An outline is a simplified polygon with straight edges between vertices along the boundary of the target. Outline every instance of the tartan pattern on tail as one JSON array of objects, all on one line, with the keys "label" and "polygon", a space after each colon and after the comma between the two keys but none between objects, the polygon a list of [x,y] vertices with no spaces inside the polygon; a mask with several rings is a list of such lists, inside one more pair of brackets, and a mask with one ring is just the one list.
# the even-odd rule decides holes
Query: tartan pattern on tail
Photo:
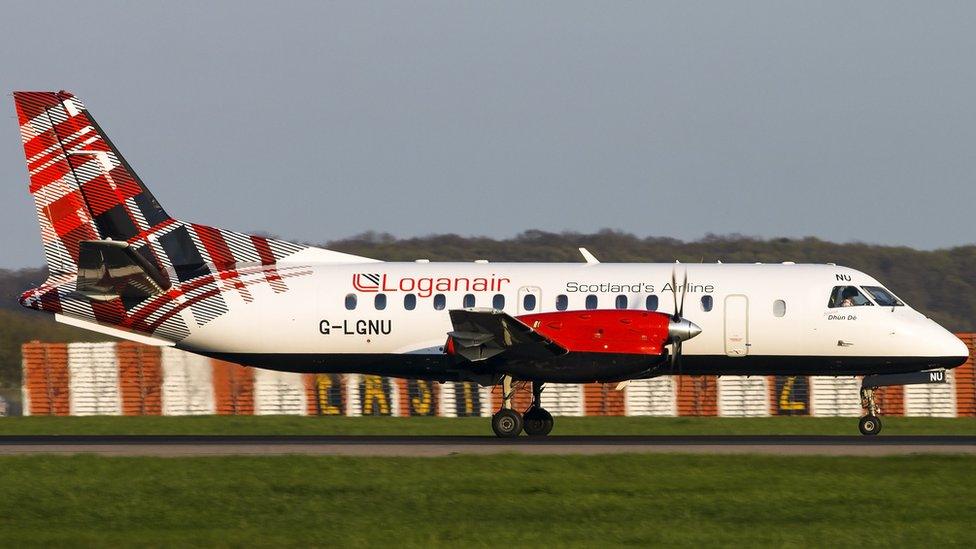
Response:
[{"label": "tartan pattern on tail", "polygon": [[[305,267],[279,268],[278,262],[308,247],[180,221],[169,216],[90,115],[82,102],[66,91],[56,92],[14,92],[14,97],[37,216],[50,277],[41,287],[25,292],[20,301],[26,307],[125,327],[175,340],[188,336],[193,325],[201,326],[229,311],[225,294],[235,293],[246,303],[253,302],[252,286],[267,283],[277,294],[288,290],[285,279],[311,272]],[[129,246],[168,277],[169,289],[163,294],[136,301],[93,301],[74,293],[81,241],[108,239],[127,242]]]}]

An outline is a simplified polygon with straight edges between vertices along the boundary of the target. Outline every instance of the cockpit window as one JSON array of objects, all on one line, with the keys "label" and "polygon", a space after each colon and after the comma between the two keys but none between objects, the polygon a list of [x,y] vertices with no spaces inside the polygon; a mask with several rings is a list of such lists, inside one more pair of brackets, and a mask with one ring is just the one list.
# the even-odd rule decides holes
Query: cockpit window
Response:
[{"label": "cockpit window", "polygon": [[828,304],[830,308],[858,306],[872,306],[873,304],[856,286],[835,286],[832,291]]},{"label": "cockpit window", "polygon": [[884,288],[879,286],[864,286],[863,289],[868,292],[877,304],[884,307],[904,306],[904,303],[890,292]]}]

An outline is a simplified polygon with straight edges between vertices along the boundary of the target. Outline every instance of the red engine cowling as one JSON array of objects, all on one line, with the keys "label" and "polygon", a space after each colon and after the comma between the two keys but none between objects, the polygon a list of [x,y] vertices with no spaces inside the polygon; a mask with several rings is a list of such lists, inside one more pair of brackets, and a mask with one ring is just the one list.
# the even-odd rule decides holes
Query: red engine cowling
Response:
[{"label": "red engine cowling", "polygon": [[521,315],[517,318],[537,332],[572,352],[584,352],[659,355],[668,341],[670,316],[664,313],[635,310],[589,310],[585,311],[568,311]]}]

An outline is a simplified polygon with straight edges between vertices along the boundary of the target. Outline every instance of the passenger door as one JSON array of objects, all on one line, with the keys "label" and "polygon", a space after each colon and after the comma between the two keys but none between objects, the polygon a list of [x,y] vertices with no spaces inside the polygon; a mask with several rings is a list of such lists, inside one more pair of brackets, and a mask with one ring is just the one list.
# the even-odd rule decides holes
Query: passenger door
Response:
[{"label": "passenger door", "polygon": [[748,315],[749,311],[748,298],[744,295],[727,295],[724,306],[725,316],[725,350],[728,357],[743,357],[748,355],[749,345]]}]

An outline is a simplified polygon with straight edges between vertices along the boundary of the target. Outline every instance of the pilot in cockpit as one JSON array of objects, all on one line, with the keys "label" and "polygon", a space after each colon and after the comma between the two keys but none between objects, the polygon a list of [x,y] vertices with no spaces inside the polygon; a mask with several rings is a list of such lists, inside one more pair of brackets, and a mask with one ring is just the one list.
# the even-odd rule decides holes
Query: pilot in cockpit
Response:
[{"label": "pilot in cockpit", "polygon": [[840,304],[841,307],[851,307],[856,305],[855,299],[859,293],[855,287],[849,286],[843,290],[841,303]]}]

